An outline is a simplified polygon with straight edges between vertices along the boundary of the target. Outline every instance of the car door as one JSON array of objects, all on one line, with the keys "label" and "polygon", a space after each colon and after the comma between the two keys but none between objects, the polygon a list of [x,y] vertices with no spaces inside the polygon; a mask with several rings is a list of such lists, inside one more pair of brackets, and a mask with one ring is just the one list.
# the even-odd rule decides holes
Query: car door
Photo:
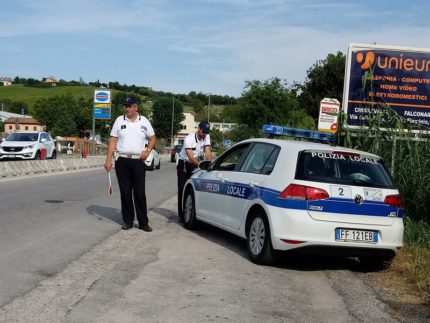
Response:
[{"label": "car door", "polygon": [[226,185],[226,192],[228,197],[224,202],[223,206],[225,215],[223,224],[234,229],[239,229],[240,225],[243,221],[250,206],[255,203],[255,200],[260,198],[261,192],[266,185],[267,180],[273,170],[280,148],[273,144],[259,142],[253,145],[247,154],[246,157],[236,170],[230,173]]},{"label": "car door", "polygon": [[219,224],[223,224],[227,222],[226,217],[229,217],[225,213],[223,205],[231,198],[227,193],[227,184],[229,181],[229,177],[240,164],[246,154],[251,143],[250,142],[237,145],[228,150],[219,157],[217,159],[208,171],[201,172],[195,180],[195,185],[198,196],[198,200],[196,200],[196,211],[199,216]]},{"label": "car door", "polygon": [[46,133],[42,133],[40,137],[40,140],[43,146],[46,150],[47,156],[51,157],[54,149],[54,144],[52,138]]}]

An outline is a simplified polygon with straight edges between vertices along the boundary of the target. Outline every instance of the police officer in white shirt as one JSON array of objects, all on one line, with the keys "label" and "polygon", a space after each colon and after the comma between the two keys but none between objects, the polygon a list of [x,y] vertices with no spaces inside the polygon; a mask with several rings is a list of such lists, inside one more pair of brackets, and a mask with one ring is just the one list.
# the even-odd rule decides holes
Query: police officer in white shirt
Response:
[{"label": "police officer in white shirt", "polygon": [[205,121],[199,122],[198,130],[194,133],[189,134],[184,140],[184,144],[179,154],[177,166],[178,190],[178,215],[183,220],[182,200],[184,184],[191,176],[194,171],[202,160],[212,160],[211,144],[210,137],[210,124]]},{"label": "police officer in white shirt", "polygon": [[106,171],[109,172],[112,168],[112,159],[115,151],[115,169],[120,190],[122,215],[124,223],[121,229],[128,230],[133,227],[136,210],[136,215],[140,229],[149,232],[153,230],[148,223],[145,184],[146,169],[145,162],[156,143],[156,137],[152,126],[148,119],[138,113],[138,102],[134,97],[128,97],[124,104],[125,113],[116,119],[111,131],[105,166]]}]

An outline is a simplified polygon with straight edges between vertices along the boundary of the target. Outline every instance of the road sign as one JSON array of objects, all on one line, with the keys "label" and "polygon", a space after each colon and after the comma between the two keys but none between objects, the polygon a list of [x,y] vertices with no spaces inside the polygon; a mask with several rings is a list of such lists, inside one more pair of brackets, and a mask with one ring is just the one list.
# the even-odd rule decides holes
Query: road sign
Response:
[{"label": "road sign", "polygon": [[224,138],[223,145],[226,147],[230,147],[232,143],[231,140],[225,139]]}]

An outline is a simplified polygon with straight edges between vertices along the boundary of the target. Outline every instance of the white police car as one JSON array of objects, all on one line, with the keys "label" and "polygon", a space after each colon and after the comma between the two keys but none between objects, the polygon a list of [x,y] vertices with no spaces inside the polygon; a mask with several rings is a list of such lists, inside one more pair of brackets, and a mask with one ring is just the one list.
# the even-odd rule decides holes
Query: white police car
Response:
[{"label": "white police car", "polygon": [[[362,264],[378,266],[392,259],[402,246],[403,234],[403,217],[402,200],[379,156],[364,152],[322,143],[261,138],[246,140],[236,144],[219,156],[212,164],[204,161],[200,170],[188,180],[184,188],[184,223],[186,228],[195,229],[201,220],[246,239],[249,256],[253,262],[261,264],[272,264],[278,251],[292,250],[306,252],[359,257]],[[284,127],[266,125],[264,129],[267,134],[278,134],[305,138],[330,139],[330,134]]]}]

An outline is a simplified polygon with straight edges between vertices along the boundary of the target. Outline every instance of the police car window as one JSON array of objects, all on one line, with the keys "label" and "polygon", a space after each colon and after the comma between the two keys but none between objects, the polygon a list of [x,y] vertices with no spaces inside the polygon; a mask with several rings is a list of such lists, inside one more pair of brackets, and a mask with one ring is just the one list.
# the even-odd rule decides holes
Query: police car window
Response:
[{"label": "police car window", "polygon": [[269,165],[268,162],[272,154],[276,148],[276,146],[262,143],[256,143],[252,148],[241,166],[240,171],[258,174],[262,173],[265,174],[269,174],[273,169],[274,163],[272,158]]},{"label": "police car window", "polygon": [[240,163],[243,157],[246,153],[250,144],[248,143],[236,147],[229,151],[228,151],[217,159],[212,170],[227,170],[231,171],[235,170],[236,166]]},{"label": "police car window", "polygon": [[393,188],[393,184],[389,174],[381,160],[359,155],[325,152],[304,151],[300,153],[296,171],[296,179],[314,181],[319,181],[329,183],[362,186],[378,187],[385,188]]}]

